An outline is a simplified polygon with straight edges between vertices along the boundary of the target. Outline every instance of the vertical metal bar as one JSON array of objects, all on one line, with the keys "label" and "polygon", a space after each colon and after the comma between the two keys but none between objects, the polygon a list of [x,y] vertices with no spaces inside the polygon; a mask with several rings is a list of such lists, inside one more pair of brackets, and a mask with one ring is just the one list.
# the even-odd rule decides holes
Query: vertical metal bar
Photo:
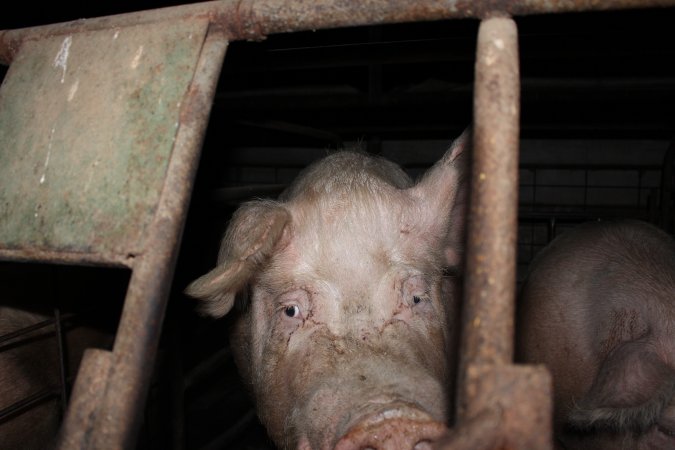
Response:
[{"label": "vertical metal bar", "polygon": [[493,17],[482,21],[479,30],[475,73],[474,108],[474,146],[468,231],[468,248],[458,395],[458,427],[441,445],[440,449],[475,448],[510,448],[541,450],[552,448],[551,433],[551,380],[544,366],[513,366],[516,275],[516,255],[518,196],[519,124],[519,79],[517,29],[514,21],[509,18]]},{"label": "vertical metal bar", "polygon": [[[183,450],[185,447],[185,416],[184,412],[185,406],[185,391],[184,380],[183,357],[182,350],[180,346],[180,342],[174,342],[171,360],[171,378],[170,382],[171,396],[171,408],[170,421],[172,429],[172,450]],[[179,337],[173,340],[178,341]]]},{"label": "vertical metal bar", "polygon": [[661,175],[660,186],[660,224],[664,229],[670,233],[672,233],[673,222],[672,211],[673,183],[675,164],[675,140],[672,140],[664,156]]},{"label": "vertical metal bar", "polygon": [[547,223],[547,244],[549,243],[555,238],[557,225],[555,216],[551,217],[550,217]]},{"label": "vertical metal bar", "polygon": [[88,444],[90,436],[90,429],[105,389],[112,355],[109,351],[98,349],[89,349],[84,352],[73,390],[70,404],[58,435],[56,449],[63,450],[71,450],[91,448]]},{"label": "vertical metal bar", "polygon": [[589,176],[589,170],[587,166],[584,171],[584,181],[583,210],[584,212],[588,211],[588,198],[589,180],[588,182]]},{"label": "vertical metal bar", "polygon": [[61,411],[64,417],[65,416],[68,398],[67,386],[66,357],[66,353],[64,347],[64,337],[62,325],[62,320],[59,308],[55,306],[54,311],[55,336],[57,343],[57,353],[59,368],[60,383],[59,390],[61,405]]},{"label": "vertical metal bar", "polygon": [[466,388],[473,377],[472,366],[490,366],[510,364],[513,358],[516,242],[517,235],[519,134],[519,93],[518,42],[516,25],[512,19],[495,17],[482,21],[479,29],[475,73],[474,110],[474,137],[470,208],[468,227],[468,248],[460,370],[459,415],[460,421],[468,405],[478,394]]},{"label": "vertical metal bar", "polygon": [[[168,323],[169,331],[170,348],[168,354],[168,361],[167,368],[170,373],[170,377],[168,381],[168,391],[170,398],[169,407],[168,422],[171,427],[171,439],[170,450],[184,450],[186,445],[185,436],[185,379],[183,345],[183,328],[182,317],[178,311],[175,311],[169,315],[170,323]],[[182,312],[182,307],[177,309]]]},{"label": "vertical metal bar", "polygon": [[637,210],[640,210],[641,206],[641,202],[643,185],[643,179],[644,171],[641,169],[639,167],[637,171],[638,179],[637,200],[635,205]]},{"label": "vertical metal bar", "polygon": [[474,155],[469,223],[467,272],[468,328],[465,344],[470,351],[470,360],[474,363],[508,363],[512,361],[513,305],[515,281],[515,249],[517,225],[518,164],[519,148],[519,82],[517,32],[515,24],[511,19],[495,18],[483,21],[479,29],[475,81],[474,106]]},{"label": "vertical metal bar", "polygon": [[137,439],[160,336],[172,276],[199,158],[201,146],[228,41],[223,34],[211,31],[207,35],[186,101],[181,110],[181,125],[178,132],[162,195],[146,245],[148,253],[141,255],[135,264],[113,350],[113,358],[106,390],[97,415],[90,448],[109,448],[122,449],[133,448]]}]

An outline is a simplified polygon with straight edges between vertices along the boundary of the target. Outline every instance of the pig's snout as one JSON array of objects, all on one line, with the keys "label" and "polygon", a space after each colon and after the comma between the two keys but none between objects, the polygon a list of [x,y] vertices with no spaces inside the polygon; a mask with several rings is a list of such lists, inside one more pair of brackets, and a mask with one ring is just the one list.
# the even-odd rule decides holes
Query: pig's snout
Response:
[{"label": "pig's snout", "polygon": [[442,423],[419,411],[413,411],[397,409],[392,409],[365,418],[350,428],[347,432],[336,444],[335,450],[431,450],[433,442],[437,440],[447,431],[447,427]]}]

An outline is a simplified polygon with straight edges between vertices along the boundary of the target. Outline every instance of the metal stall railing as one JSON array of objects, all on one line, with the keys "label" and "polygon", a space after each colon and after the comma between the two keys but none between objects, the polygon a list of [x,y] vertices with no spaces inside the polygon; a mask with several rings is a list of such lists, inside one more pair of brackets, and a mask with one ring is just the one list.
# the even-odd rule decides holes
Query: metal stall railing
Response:
[{"label": "metal stall railing", "polygon": [[475,78],[473,175],[468,237],[468,252],[457,423],[442,448],[550,448],[550,379],[543,368],[514,366],[512,345],[515,278],[519,96],[517,33],[513,15],[644,7],[675,6],[675,0],[523,0],[455,0],[385,1],[222,0],[24,29],[0,31],[0,61],[10,65],[0,95],[0,259],[128,267],[132,272],[113,351],[90,351],[82,364],[60,437],[60,448],[134,448],[164,313],[166,301],[210,107],[227,45],[232,40],[264,38],[267,34],[324,28],[457,18],[480,18]]},{"label": "metal stall railing", "polygon": [[[54,338],[52,343],[56,350],[59,366],[57,371],[59,379],[58,386],[43,388],[9,405],[0,405],[0,424],[6,422],[36,406],[55,398],[59,399],[62,412],[64,412],[67,404],[67,375],[64,351],[64,338],[63,327],[65,320],[71,318],[74,314],[61,314],[59,308],[54,308],[54,317],[28,325],[0,336],[0,352],[6,343],[8,347],[19,344],[26,343],[35,338],[35,332],[46,329],[53,329]],[[45,334],[50,334],[49,330]]]},{"label": "metal stall railing", "polygon": [[14,260],[129,267],[132,272],[112,352],[94,349],[85,356],[63,427],[61,448],[132,448],[135,442],[158,343],[169,288],[200,149],[227,41],[222,33],[210,27],[208,17],[151,21],[140,24],[117,22],[108,27],[105,19],[2,33],[4,61],[11,63],[0,93],[0,204],[0,258]]}]

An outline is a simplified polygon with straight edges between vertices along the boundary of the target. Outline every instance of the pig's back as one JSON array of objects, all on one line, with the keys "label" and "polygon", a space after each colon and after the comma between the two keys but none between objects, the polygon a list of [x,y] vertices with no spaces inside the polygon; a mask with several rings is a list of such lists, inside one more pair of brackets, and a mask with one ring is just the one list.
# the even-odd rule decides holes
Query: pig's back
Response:
[{"label": "pig's back", "polygon": [[[560,235],[534,258],[524,282],[519,301],[520,323],[528,323],[527,329],[536,331],[536,336],[547,335],[545,339],[557,340],[556,346],[571,355],[578,354],[601,356],[622,340],[634,339],[647,332],[659,333],[660,324],[668,323],[654,318],[675,317],[675,241],[663,231],[647,223],[634,220],[585,223]],[[540,346],[533,335],[529,342],[527,333],[520,338],[520,345],[527,353],[536,352],[538,347],[550,348],[547,341]],[[566,349],[566,336],[577,343]],[[537,323],[545,324],[549,330],[538,329]]]},{"label": "pig's back", "polygon": [[[663,231],[642,221],[625,221],[588,223],[562,234],[536,257],[527,276],[519,299],[518,358],[524,362],[545,363],[554,377],[555,409],[556,423],[560,426],[568,421],[580,402],[594,403],[598,397],[590,393],[601,391],[605,378],[613,376],[612,368],[630,360],[639,365],[650,363],[639,359],[653,351],[661,355],[671,343],[675,322],[675,241]],[[649,391],[654,386],[639,387],[639,380],[631,380],[635,385],[631,391]],[[625,368],[629,374],[639,372],[638,367]],[[613,392],[612,384],[607,384],[603,391]]]}]

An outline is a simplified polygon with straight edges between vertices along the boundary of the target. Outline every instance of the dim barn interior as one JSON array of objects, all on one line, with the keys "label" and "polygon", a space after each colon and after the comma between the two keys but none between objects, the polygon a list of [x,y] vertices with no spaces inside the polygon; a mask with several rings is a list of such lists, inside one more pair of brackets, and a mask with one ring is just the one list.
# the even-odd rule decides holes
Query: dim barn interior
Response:
[{"label": "dim barn interior", "polygon": [[[274,449],[236,369],[228,338],[229,318],[213,319],[198,315],[195,300],[184,294],[188,284],[215,267],[222,236],[235,210],[244,202],[259,198],[275,198],[307,165],[339,149],[354,148],[393,160],[415,181],[441,157],[450,144],[471,122],[478,19],[458,19],[427,22],[355,27],[271,35],[261,41],[239,41],[230,43],[216,90],[165,317],[157,360],[146,369],[153,373],[137,449]],[[517,258],[517,288],[521,286],[533,258],[556,237],[585,222],[628,218],[649,222],[671,235],[675,232],[675,44],[672,33],[675,7],[534,15],[514,18],[518,28],[521,98]],[[92,329],[94,345],[109,349],[115,332],[129,275],[128,270],[0,261],[0,305],[58,315],[64,330]],[[180,2],[143,0],[135,2],[105,1],[87,5],[69,1],[44,6],[16,5],[0,17],[0,31],[176,5]],[[22,346],[39,345],[66,358],[65,380],[47,380],[50,394],[38,402],[56,405],[60,418],[77,369],[77,348],[62,347],[49,327],[26,334],[25,343],[0,336],[0,353]],[[1,408],[0,429],[23,415]],[[18,383],[0,376],[1,383]]]}]

